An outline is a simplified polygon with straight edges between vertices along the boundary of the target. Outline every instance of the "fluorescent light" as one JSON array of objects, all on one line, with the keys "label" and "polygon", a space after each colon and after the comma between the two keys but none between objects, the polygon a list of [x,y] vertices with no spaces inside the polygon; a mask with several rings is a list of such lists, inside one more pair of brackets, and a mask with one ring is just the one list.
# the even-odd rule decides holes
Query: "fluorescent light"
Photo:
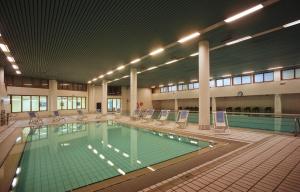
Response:
[{"label": "fluorescent light", "polygon": [[128,78],[130,76],[128,75],[124,76],[121,78]]},{"label": "fluorescent light", "polygon": [[172,86],[173,84],[174,83],[169,83],[168,86]]},{"label": "fluorescent light", "polygon": [[184,43],[199,36],[201,34],[198,32],[194,32],[196,33],[193,33],[178,40],[177,42],[180,43]]},{"label": "fluorescent light", "polygon": [[169,61],[165,63],[166,65],[174,63],[178,61],[179,60],[175,59],[170,61]]},{"label": "fluorescent light", "polygon": [[300,23],[300,20],[296,20],[296,21],[283,25],[284,28],[290,27],[291,26],[296,25]]},{"label": "fluorescent light", "polygon": [[162,84],[159,85],[160,88],[165,86]]},{"label": "fluorescent light", "polygon": [[191,57],[198,56],[198,52],[194,52],[196,53],[193,53],[190,55]]},{"label": "fluorescent light", "polygon": [[142,72],[140,71],[138,72],[136,73],[139,74]]},{"label": "fluorescent light", "polygon": [[246,71],[241,74],[250,74],[255,72],[253,71]]},{"label": "fluorescent light", "polygon": [[132,64],[139,62],[141,59],[137,58],[139,59],[136,59],[130,62]]},{"label": "fluorescent light", "polygon": [[125,68],[125,67],[126,66],[122,65],[118,67],[117,70],[121,70]]},{"label": "fluorescent light", "polygon": [[13,69],[19,69],[18,65],[14,64],[12,64]]},{"label": "fluorescent light", "polygon": [[180,82],[177,83],[179,84],[184,84],[184,81],[180,81]]},{"label": "fluorescent light", "polygon": [[226,74],[221,77],[231,77],[233,75],[229,74]]},{"label": "fluorescent light", "polygon": [[113,71],[110,71],[105,74],[109,75],[113,74]]},{"label": "fluorescent light", "polygon": [[153,89],[157,87],[154,85],[150,87]]},{"label": "fluorescent light", "polygon": [[281,66],[276,67],[269,68],[266,70],[274,70],[284,68]]},{"label": "fluorescent light", "polygon": [[253,7],[242,12],[228,18],[224,20],[227,23],[229,23],[239,19],[254,12],[263,8],[263,6],[264,5],[260,4],[258,5],[257,5]]},{"label": "fluorescent light", "polygon": [[147,168],[152,171],[155,171],[155,169],[149,166]]},{"label": "fluorescent light", "polygon": [[7,56],[8,61],[11,62],[15,62],[15,59],[13,57],[9,56]]},{"label": "fluorescent light", "polygon": [[22,85],[27,86],[32,86],[32,84],[30,83],[25,83]]},{"label": "fluorescent light", "polygon": [[17,74],[21,74],[21,71],[17,70],[16,73]]},{"label": "fluorescent light", "polygon": [[10,52],[10,51],[7,45],[0,43],[0,48],[1,48],[3,52]]},{"label": "fluorescent light", "polygon": [[226,43],[226,45],[232,45],[240,42],[243,41],[253,38],[250,36],[246,36],[245,37],[229,42]]},{"label": "fluorescent light", "polygon": [[195,82],[199,82],[198,81],[197,79],[193,79],[189,82],[193,82],[191,83]]},{"label": "fluorescent light", "polygon": [[88,81],[88,85],[89,84],[93,81]]},{"label": "fluorescent light", "polygon": [[147,69],[149,71],[157,68],[157,66],[154,66]]},{"label": "fluorescent light", "polygon": [[117,170],[120,174],[125,175],[126,173],[122,170],[119,168]]},{"label": "fluorescent light", "polygon": [[100,79],[104,77],[104,75],[99,75],[98,78],[100,78]]},{"label": "fluorescent light", "polygon": [[96,81],[97,79],[98,78],[93,78],[92,82],[93,81]]},{"label": "fluorescent light", "polygon": [[164,51],[164,48],[159,48],[149,53],[149,55],[153,56],[158,54]]},{"label": "fluorescent light", "polygon": [[121,80],[118,78],[116,79],[113,80],[116,81]]}]

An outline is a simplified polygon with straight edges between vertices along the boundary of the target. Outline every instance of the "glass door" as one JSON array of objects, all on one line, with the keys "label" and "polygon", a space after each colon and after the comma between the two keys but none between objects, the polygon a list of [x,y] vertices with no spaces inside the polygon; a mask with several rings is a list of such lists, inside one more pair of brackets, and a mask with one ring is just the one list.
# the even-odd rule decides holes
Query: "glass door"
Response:
[{"label": "glass door", "polygon": [[107,111],[110,112],[115,112],[121,109],[121,99],[108,99],[107,106]]}]

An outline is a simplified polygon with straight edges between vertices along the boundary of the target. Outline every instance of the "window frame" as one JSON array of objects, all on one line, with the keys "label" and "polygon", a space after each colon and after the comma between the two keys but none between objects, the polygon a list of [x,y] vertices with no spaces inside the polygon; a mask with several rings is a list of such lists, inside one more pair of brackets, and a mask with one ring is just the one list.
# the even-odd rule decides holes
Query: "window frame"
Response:
[{"label": "window frame", "polygon": [[[59,105],[57,104],[57,110],[74,110],[81,109],[87,109],[87,97],[83,96],[57,96],[56,99],[57,103],[58,101],[59,99],[57,98],[60,98],[60,101],[64,101],[61,99],[65,97],[67,98],[67,103],[66,101],[67,105],[66,108],[62,109],[61,105]],[[69,98],[72,98],[72,102],[70,103],[72,106],[73,107],[69,108]],[[80,108],[77,107],[78,105],[77,106],[79,99],[80,101]],[[85,108],[83,108],[82,103],[83,100],[85,102],[84,107]],[[76,102],[75,101],[76,106],[75,104],[76,107],[74,109],[74,99]],[[83,99],[84,98],[86,99]]]},{"label": "window frame", "polygon": [[[11,114],[12,113],[16,113],[33,112],[44,112],[48,111],[48,96],[46,95],[19,95],[11,94],[13,95],[9,95],[10,101]],[[13,104],[12,97],[15,97],[13,96],[21,97],[21,106],[20,111],[16,112],[13,112]],[[30,110],[28,111],[23,111],[23,97],[30,97],[29,102],[30,100]],[[38,97],[38,110],[33,111],[32,108],[32,97]],[[45,110],[41,110],[41,104],[40,106],[41,98],[42,97],[46,97],[46,104],[47,102],[46,108]]]}]

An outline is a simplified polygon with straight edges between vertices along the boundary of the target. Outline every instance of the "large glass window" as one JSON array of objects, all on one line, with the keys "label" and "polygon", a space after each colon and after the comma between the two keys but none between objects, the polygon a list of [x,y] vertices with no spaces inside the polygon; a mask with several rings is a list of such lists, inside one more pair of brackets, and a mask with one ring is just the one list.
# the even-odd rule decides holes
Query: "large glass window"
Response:
[{"label": "large glass window", "polygon": [[61,100],[61,109],[66,110],[67,108],[67,103],[68,105],[67,101],[67,97],[62,97]]},{"label": "large glass window", "polygon": [[210,80],[209,85],[211,88],[214,87],[215,87],[215,80]]},{"label": "large glass window", "polygon": [[268,73],[264,73],[264,81],[267,82],[274,81],[274,72],[266,72]]},{"label": "large glass window", "polygon": [[194,83],[194,89],[199,89],[199,83]]},{"label": "large glass window", "polygon": [[247,76],[242,76],[242,84],[250,84],[251,82],[251,76],[249,75],[245,75]]},{"label": "large glass window", "polygon": [[225,78],[223,81],[224,86],[230,86],[231,84],[231,78]]},{"label": "large glass window", "polygon": [[[73,109],[73,97],[68,97],[68,103],[67,108],[69,109]],[[76,108],[75,107],[75,109],[76,109]]]},{"label": "large glass window", "polygon": [[294,69],[291,69],[287,70],[283,70],[282,73],[282,78],[283,80],[294,79],[294,75],[295,75],[294,73]]},{"label": "large glass window", "polygon": [[264,81],[264,77],[263,73],[259,74],[255,74],[254,77],[254,82],[256,83],[260,83]]},{"label": "large glass window", "polygon": [[242,82],[242,80],[240,76],[236,77],[234,77],[233,80],[233,84],[236,85],[240,85]]},{"label": "large glass window", "polygon": [[267,82],[274,81],[274,72],[264,72],[266,73],[262,73],[256,74],[254,76],[254,82],[257,83]]},{"label": "large glass window", "polygon": [[171,87],[171,89],[173,92],[177,91],[177,86],[175,85]]},{"label": "large glass window", "polygon": [[11,98],[12,112],[20,112],[22,111],[21,106],[22,108],[22,103],[21,96],[12,96]]},{"label": "large glass window", "polygon": [[84,108],[85,110],[86,106],[86,98],[84,97],[82,97],[82,106],[81,104],[82,108]]},{"label": "large glass window", "polygon": [[75,97],[73,97],[72,106],[73,109],[76,109],[77,107],[77,98]]},{"label": "large glass window", "polygon": [[107,106],[107,111],[110,112],[115,112],[121,109],[121,99],[108,99]]},{"label": "large glass window", "polygon": [[57,109],[60,110],[66,110],[84,109],[86,108],[86,97],[82,97],[62,96],[58,96],[57,99]]},{"label": "large glass window", "polygon": [[295,78],[300,78],[300,68],[299,68],[295,70]]},{"label": "large glass window", "polygon": [[11,110],[13,113],[15,112],[19,112],[38,111],[47,111],[47,96],[18,96],[12,95],[10,101],[11,99]]},{"label": "large glass window", "polygon": [[78,97],[77,100],[77,108],[80,109],[81,109],[81,97]]},{"label": "large glass window", "polygon": [[217,80],[216,81],[216,86],[218,87],[222,87],[223,85],[223,79],[219,79]]}]

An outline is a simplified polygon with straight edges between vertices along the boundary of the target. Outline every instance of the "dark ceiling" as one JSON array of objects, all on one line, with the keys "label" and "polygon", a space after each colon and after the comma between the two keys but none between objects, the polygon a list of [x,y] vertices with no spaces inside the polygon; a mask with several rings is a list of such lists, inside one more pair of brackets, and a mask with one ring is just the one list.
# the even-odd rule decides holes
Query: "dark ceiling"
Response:
[{"label": "dark ceiling", "polygon": [[[168,44],[191,32],[202,29],[223,20],[229,16],[264,1],[260,0],[140,0],[114,0],[108,1],[88,0],[0,0],[0,32],[11,51],[24,76],[28,76],[77,82],[85,82],[122,64],[126,64],[135,58],[145,55],[154,48]],[[211,52],[211,76],[219,76],[225,73],[236,74],[246,70],[260,70],[277,65],[289,66],[300,64],[300,26],[295,26],[235,45]],[[227,40],[237,38],[245,35],[257,33],[296,20],[300,18],[298,0],[282,0],[232,24],[228,24],[201,37],[209,40],[211,48]],[[197,76],[197,58],[182,61],[176,64],[139,75],[139,87],[172,81],[187,80]],[[178,46],[169,50],[161,56],[143,61],[138,67],[143,69],[149,66],[160,64],[170,59],[188,55],[198,48],[195,42],[184,46]],[[7,73],[14,73],[2,52],[0,52],[0,66],[4,66]],[[128,68],[120,73],[112,74],[111,79],[130,74]],[[128,85],[128,79],[113,84]]]}]

